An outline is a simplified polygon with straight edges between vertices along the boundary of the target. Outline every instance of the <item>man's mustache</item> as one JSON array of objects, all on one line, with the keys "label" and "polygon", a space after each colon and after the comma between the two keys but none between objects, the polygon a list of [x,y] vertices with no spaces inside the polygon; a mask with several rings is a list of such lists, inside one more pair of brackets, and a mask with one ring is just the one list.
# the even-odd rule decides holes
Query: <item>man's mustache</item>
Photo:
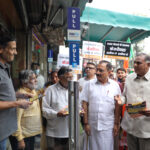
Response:
[{"label": "man's mustache", "polygon": [[100,74],[96,74],[96,76],[101,77],[101,75]]}]

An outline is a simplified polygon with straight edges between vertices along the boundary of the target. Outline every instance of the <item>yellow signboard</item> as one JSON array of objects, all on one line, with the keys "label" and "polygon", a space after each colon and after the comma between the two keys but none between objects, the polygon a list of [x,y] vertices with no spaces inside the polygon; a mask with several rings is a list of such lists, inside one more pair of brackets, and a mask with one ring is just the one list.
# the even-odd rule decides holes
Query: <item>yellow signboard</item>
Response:
[{"label": "yellow signboard", "polygon": [[104,55],[104,59],[105,58],[117,59],[124,60],[129,60],[129,58],[127,57],[118,56],[108,55]]}]

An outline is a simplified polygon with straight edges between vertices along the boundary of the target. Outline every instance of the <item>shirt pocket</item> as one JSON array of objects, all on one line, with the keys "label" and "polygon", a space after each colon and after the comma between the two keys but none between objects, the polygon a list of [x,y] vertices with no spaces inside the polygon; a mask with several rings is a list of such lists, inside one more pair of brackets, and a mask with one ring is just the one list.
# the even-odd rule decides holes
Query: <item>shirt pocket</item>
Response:
[{"label": "shirt pocket", "polygon": [[89,120],[92,124],[92,121],[95,121],[93,122],[98,121],[98,113],[96,111],[95,113],[93,112],[91,113],[89,113]]},{"label": "shirt pocket", "polygon": [[89,107],[88,105],[89,109],[89,113],[98,113],[99,111],[99,103],[97,102],[89,102]]},{"label": "shirt pocket", "polygon": [[101,103],[100,108],[100,112],[107,113],[105,114],[110,114],[114,113],[115,106],[114,99],[108,96],[104,97],[103,96],[103,101]]}]

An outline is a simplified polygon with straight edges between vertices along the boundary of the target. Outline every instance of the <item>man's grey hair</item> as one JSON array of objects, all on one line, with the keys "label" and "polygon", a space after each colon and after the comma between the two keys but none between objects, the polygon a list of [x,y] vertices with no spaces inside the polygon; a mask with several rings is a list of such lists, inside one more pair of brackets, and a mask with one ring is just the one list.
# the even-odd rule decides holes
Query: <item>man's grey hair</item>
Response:
[{"label": "man's grey hair", "polygon": [[148,54],[144,53],[139,53],[135,56],[137,57],[140,56],[144,56],[144,59],[146,63],[150,63],[150,56]]},{"label": "man's grey hair", "polygon": [[103,60],[98,63],[101,64],[105,63],[106,65],[107,71],[112,71],[113,67],[111,63],[109,61]]},{"label": "man's grey hair", "polygon": [[19,74],[19,80],[21,85],[28,83],[30,78],[33,74],[36,74],[31,70],[22,70]]}]

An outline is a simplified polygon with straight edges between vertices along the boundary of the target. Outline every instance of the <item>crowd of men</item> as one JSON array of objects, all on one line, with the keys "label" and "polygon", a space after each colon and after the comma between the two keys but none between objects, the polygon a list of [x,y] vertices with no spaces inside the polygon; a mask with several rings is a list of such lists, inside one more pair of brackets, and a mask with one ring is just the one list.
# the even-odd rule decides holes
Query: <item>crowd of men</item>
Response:
[{"label": "crowd of men", "polygon": [[[134,73],[127,75],[127,71],[123,68],[118,68],[116,72],[118,78],[114,78],[112,63],[102,60],[96,65],[92,62],[88,62],[85,68],[86,77],[84,77],[78,80],[79,84],[79,92],[80,106],[83,110],[83,116],[81,116],[81,121],[84,132],[83,131],[81,146],[81,150],[118,150],[121,148],[119,140],[119,134],[122,129],[126,133],[127,143],[126,147],[130,150],[150,150],[150,130],[149,126],[150,120],[150,95],[149,97],[150,89],[150,72],[149,68],[150,64],[150,56],[141,52],[135,57],[134,64]],[[28,150],[34,150],[35,136],[44,133],[46,140],[46,148],[41,150],[69,150],[69,137],[68,114],[66,110],[68,106],[68,81],[72,80],[73,76],[72,70],[68,67],[62,67],[57,71],[51,72],[51,81],[43,84],[43,78],[39,72],[39,64],[32,64],[32,70],[22,70],[19,74],[19,78],[20,86],[16,92],[15,92],[10,74],[10,70],[9,63],[13,61],[16,54],[17,56],[16,43],[16,39],[9,35],[0,36],[0,150],[6,150],[6,143],[9,138],[11,144],[12,150],[17,150],[21,149]],[[137,112],[141,115],[137,117],[132,117],[125,108],[127,107],[122,104],[130,104],[134,105],[145,101],[146,105],[146,110]],[[45,91],[40,104],[39,95],[39,89],[43,88],[45,84]],[[42,125],[42,119],[45,120],[45,132],[43,132]]]}]

